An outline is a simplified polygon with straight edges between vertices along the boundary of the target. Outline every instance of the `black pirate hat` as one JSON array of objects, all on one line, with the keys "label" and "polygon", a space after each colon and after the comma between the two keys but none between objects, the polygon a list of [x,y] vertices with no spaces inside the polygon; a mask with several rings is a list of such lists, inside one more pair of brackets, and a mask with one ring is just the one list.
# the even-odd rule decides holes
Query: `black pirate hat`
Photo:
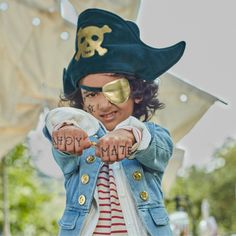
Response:
[{"label": "black pirate hat", "polygon": [[134,75],[137,79],[148,80],[154,80],[174,65],[182,57],[185,47],[185,42],[181,42],[169,47],[160,49],[151,47],[142,42],[140,38],[138,26],[133,22],[125,20],[113,13],[99,9],[87,9],[79,15],[77,24],[76,47],[76,51],[67,69],[64,69],[63,80],[65,94],[71,94],[78,86],[78,81],[85,76],[89,74],[100,73],[121,73],[130,75]]}]

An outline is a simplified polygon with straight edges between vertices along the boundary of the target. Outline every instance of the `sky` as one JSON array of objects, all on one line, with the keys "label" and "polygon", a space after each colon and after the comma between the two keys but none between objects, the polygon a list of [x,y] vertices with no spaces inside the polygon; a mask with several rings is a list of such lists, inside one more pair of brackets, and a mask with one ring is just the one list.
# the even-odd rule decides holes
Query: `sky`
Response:
[{"label": "sky", "polygon": [[228,137],[236,138],[236,100],[234,71],[236,66],[236,13],[235,15],[236,4],[235,0],[210,0],[206,1],[202,0],[195,1],[189,0],[172,1],[168,0],[163,1],[157,0],[143,0],[140,9],[137,21],[140,28],[142,41],[154,47],[160,48],[170,46],[180,41],[184,40],[187,44],[185,53],[181,60],[173,67],[169,71],[180,78],[228,103],[227,105],[217,101],[195,126],[176,146],[185,149],[184,167],[192,165],[203,166],[207,165],[212,159],[213,154],[216,149],[220,148]]}]

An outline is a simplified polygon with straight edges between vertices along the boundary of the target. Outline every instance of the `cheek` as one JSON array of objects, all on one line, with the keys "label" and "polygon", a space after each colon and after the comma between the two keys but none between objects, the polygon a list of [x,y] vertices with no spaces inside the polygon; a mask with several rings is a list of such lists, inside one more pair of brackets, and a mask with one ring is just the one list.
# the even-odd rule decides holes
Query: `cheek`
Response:
[{"label": "cheek", "polygon": [[92,114],[96,112],[96,108],[95,110],[96,107],[94,102],[89,101],[89,99],[85,99],[84,102],[83,106],[83,110],[84,110],[89,113]]},{"label": "cheek", "polygon": [[126,115],[127,116],[129,116],[133,114],[134,104],[134,103],[132,99],[129,99],[126,104],[122,107],[122,109]]}]

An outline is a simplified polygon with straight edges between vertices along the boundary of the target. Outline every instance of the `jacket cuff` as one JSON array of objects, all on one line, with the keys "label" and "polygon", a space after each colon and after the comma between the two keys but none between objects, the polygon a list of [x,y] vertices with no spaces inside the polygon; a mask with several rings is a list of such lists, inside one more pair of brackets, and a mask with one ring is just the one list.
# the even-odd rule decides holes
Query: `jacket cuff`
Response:
[{"label": "jacket cuff", "polygon": [[149,146],[151,139],[151,135],[144,123],[136,118],[132,116],[131,116],[116,126],[115,130],[118,129],[124,128],[125,130],[125,127],[129,127],[134,128],[134,133],[133,131],[134,136],[138,136],[135,134],[135,130],[138,129],[141,133],[141,139],[139,143],[137,149],[136,147],[136,151],[144,150],[145,149]]}]

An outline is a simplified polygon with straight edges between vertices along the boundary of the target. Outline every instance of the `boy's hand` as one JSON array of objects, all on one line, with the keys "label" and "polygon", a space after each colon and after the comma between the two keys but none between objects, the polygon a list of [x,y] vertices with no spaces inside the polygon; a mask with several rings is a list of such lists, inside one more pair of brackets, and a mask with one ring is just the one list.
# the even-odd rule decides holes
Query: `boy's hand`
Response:
[{"label": "boy's hand", "polygon": [[67,152],[71,154],[82,155],[83,150],[90,147],[91,143],[86,132],[79,128],[74,126],[68,125],[70,126],[64,126],[58,130],[52,132],[52,139],[54,147],[60,151],[65,152]]},{"label": "boy's hand", "polygon": [[107,134],[100,139],[99,140],[96,146],[96,155],[100,157],[101,157],[102,161],[106,162],[110,164],[123,159],[127,156],[131,155],[131,150],[133,145],[135,141],[135,139],[132,132],[124,129],[118,129]]}]

